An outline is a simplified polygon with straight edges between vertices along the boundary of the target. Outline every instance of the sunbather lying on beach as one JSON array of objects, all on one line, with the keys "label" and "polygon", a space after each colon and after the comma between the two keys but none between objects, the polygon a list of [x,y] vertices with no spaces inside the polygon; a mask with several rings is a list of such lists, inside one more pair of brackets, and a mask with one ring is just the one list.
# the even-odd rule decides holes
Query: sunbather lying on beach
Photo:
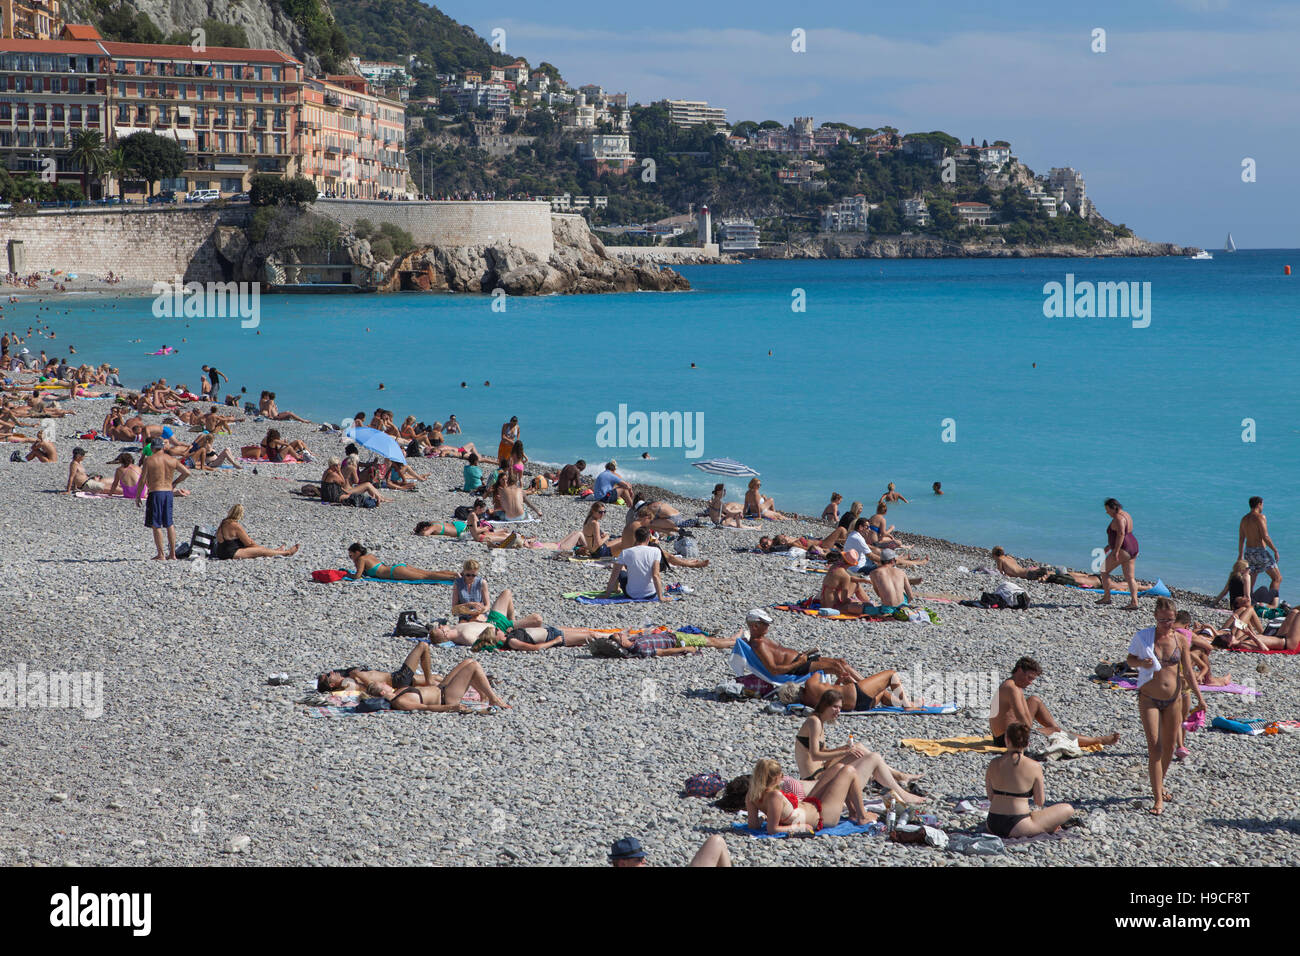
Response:
[{"label": "sunbather lying on beach", "polygon": [[456,519],[451,521],[421,521],[416,525],[413,533],[420,536],[436,536],[457,538],[467,535],[475,541],[492,545],[502,544],[510,539],[513,533],[510,529],[492,529],[482,523],[486,515],[486,503],[481,499],[476,499],[465,520]]},{"label": "sunbather lying on beach", "polygon": [[639,517],[651,517],[648,526],[654,531],[672,534],[683,528],[699,527],[698,519],[688,517],[666,502],[660,501],[640,501],[629,511],[629,515],[635,514]]},{"label": "sunbather lying on beach", "polygon": [[492,626],[476,640],[472,647],[475,652],[489,649],[500,650],[512,650],[529,652],[545,650],[557,646],[568,647],[583,646],[593,638],[612,636],[591,628],[565,628],[540,624],[527,627],[516,626],[506,632]]},{"label": "sunbather lying on beach", "polygon": [[[1056,832],[1074,813],[1073,807],[1066,803],[1046,805],[1044,779],[1041,765],[1024,754],[1030,738],[1029,725],[1017,720],[1006,726],[1005,735],[1007,752],[992,759],[986,771],[985,782],[990,808],[986,821],[988,832],[1003,838],[1016,838]],[[1031,811],[1030,799],[1041,808]]]},{"label": "sunbather lying on beach", "polygon": [[827,826],[836,826],[846,808],[853,823],[862,824],[874,821],[877,815],[867,812],[863,802],[861,781],[855,769],[842,763],[823,774],[816,784],[803,796],[781,789],[784,775],[778,761],[760,758],[753,770],[746,799],[749,829],[758,830],[760,811],[766,818],[766,829],[769,834],[785,832],[811,835]]},{"label": "sunbather lying on beach", "polygon": [[774,499],[760,495],[761,480],[755,476],[749,481],[744,502],[744,516],[748,518],[765,518],[771,520],[787,520],[787,516],[776,510]]},{"label": "sunbather lying on beach", "polygon": [[417,684],[427,686],[434,678],[430,648],[426,642],[417,642],[399,668],[392,672],[376,671],[363,666],[330,670],[318,676],[317,691],[323,693],[340,690],[364,690],[366,686],[375,683],[383,683],[399,689]]},{"label": "sunbather lying on beach", "polygon": [[465,659],[456,664],[446,676],[434,675],[431,684],[415,685],[399,689],[384,683],[373,683],[367,687],[367,693],[387,700],[393,710],[410,711],[471,713],[471,709],[461,703],[466,691],[472,687],[485,702],[497,708],[510,709],[510,705],[493,690],[480,664],[472,659]]},{"label": "sunbather lying on beach", "polygon": [[300,545],[295,545],[290,548],[271,548],[257,545],[247,533],[241,523],[245,513],[243,504],[238,503],[233,506],[217,528],[213,557],[219,560],[246,559],[279,556],[292,556],[298,552]]},{"label": "sunbather lying on beach", "polygon": [[1265,627],[1246,597],[1237,598],[1238,607],[1228,622],[1233,634],[1228,641],[1228,649],[1247,648],[1258,650],[1293,650],[1300,645],[1300,609],[1294,609],[1289,612],[1283,623],[1273,635],[1264,634]]},{"label": "sunbather lying on beach", "polygon": [[[1010,677],[1002,682],[991,703],[989,721],[990,730],[996,746],[1006,746],[1006,730],[1012,724],[1018,722],[1031,729],[1037,723],[1045,736],[1063,731],[1041,698],[1026,693],[1027,688],[1042,674],[1042,667],[1035,659],[1025,656],[1016,661]],[[1077,736],[1079,747],[1114,745],[1120,738],[1119,732],[1097,737]]]},{"label": "sunbather lying on beach", "polygon": [[427,570],[396,562],[384,563],[357,542],[348,547],[348,555],[353,560],[356,570],[346,576],[350,579],[368,578],[382,580],[437,580],[450,581],[456,576],[453,571]]},{"label": "sunbather lying on beach", "polygon": [[800,778],[807,783],[817,780],[828,771],[840,765],[853,766],[860,780],[874,779],[882,787],[893,794],[895,799],[905,804],[916,804],[924,802],[924,797],[908,792],[908,786],[920,778],[920,774],[901,773],[889,767],[882,756],[855,743],[829,749],[825,748],[825,725],[836,722],[845,700],[839,690],[830,689],[821,693],[811,715],[803,723],[795,737],[795,752]]},{"label": "sunbather lying on beach", "polygon": [[633,656],[645,658],[674,656],[699,653],[705,648],[728,649],[734,646],[735,638],[722,638],[706,635],[680,634],[666,627],[645,628],[634,635],[629,629],[613,634],[594,633],[595,637],[608,637]]},{"label": "sunbather lying on beach", "polygon": [[284,441],[278,429],[270,428],[260,445],[244,446],[241,450],[241,457],[278,463],[283,462],[310,461],[311,457],[306,445],[300,440]]},{"label": "sunbather lying on beach", "polygon": [[1002,574],[1008,577],[1019,578],[1029,580],[1039,580],[1054,573],[1054,567],[1023,567],[1014,559],[1006,554],[1003,548],[996,546],[990,551],[995,568]]},{"label": "sunbather lying on beach", "polygon": [[[912,698],[905,688],[897,671],[891,670],[881,671],[864,677],[854,676],[844,672],[836,673],[829,671],[819,672],[823,665],[822,658],[810,665],[811,675],[803,685],[800,700],[805,706],[815,706],[825,692],[834,690],[842,694],[844,711],[867,711],[877,707],[900,707],[907,711],[926,707],[924,698]],[[823,676],[834,677],[834,682],[824,680]]]},{"label": "sunbather lying on beach", "polygon": [[786,535],[764,536],[759,539],[758,548],[762,553],[783,553],[797,547],[805,550],[812,557],[826,557],[834,548],[842,546],[848,536],[843,528],[837,527],[819,541],[802,536],[796,537]]}]

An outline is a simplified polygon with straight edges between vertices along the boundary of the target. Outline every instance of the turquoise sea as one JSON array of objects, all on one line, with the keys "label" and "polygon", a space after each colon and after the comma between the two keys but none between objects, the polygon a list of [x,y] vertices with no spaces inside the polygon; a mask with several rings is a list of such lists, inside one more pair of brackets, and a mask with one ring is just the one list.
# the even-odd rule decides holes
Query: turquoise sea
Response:
[{"label": "turquoise sea", "polygon": [[[703,456],[735,458],[756,468],[779,507],[817,515],[833,490],[872,506],[890,480],[912,501],[889,511],[898,527],[1086,569],[1105,540],[1102,500],[1113,495],[1133,514],[1141,547],[1138,575],[1216,592],[1236,556],[1236,527],[1251,495],[1260,494],[1287,573],[1300,544],[1300,402],[1295,385],[1300,344],[1300,275],[1284,276],[1284,264],[1300,267],[1300,251],[1255,250],[1198,262],[1183,259],[1037,260],[873,260],[762,262],[686,269],[692,292],[508,299],[505,312],[493,311],[490,296],[263,296],[259,329],[242,329],[237,319],[157,319],[148,298],[8,305],[0,325],[23,331],[38,315],[57,331],[56,345],[117,365],[132,387],[159,375],[197,388],[200,364],[214,363],[255,398],[263,387],[276,391],[281,408],[333,422],[379,405],[432,422],[454,411],[480,449],[495,449],[502,421],[518,414],[527,451],[534,460],[603,462],[613,454],[627,477],[705,496],[715,480],[693,468],[683,448],[650,449],[655,461],[641,461],[641,449],[597,446],[600,413],[674,411],[703,415]],[[1068,281],[1150,283],[1150,324],[1139,329],[1127,318],[1045,318],[1044,283]],[[181,350],[172,357],[145,356],[165,343]],[[744,484],[731,482],[728,497],[739,500]],[[805,311],[791,311],[802,289]],[[937,479],[947,494],[929,492]]]}]

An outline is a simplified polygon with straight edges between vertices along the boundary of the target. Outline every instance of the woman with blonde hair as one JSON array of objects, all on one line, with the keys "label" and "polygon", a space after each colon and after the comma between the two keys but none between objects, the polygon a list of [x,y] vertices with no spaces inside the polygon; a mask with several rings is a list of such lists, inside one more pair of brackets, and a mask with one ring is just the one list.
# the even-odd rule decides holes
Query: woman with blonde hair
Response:
[{"label": "woman with blonde hair", "polygon": [[1229,597],[1228,603],[1230,608],[1235,608],[1237,599],[1241,597],[1249,598],[1251,585],[1249,569],[1249,564],[1244,560],[1238,560],[1233,564],[1226,583],[1221,591],[1214,597],[1213,602],[1216,606],[1222,600],[1226,593]]},{"label": "woman with blonde hair", "polygon": [[461,574],[453,580],[451,601],[452,611],[461,621],[476,620],[481,616],[486,615],[492,604],[486,581],[480,574],[480,563],[472,558],[463,562]]},{"label": "woman with blonde hair", "polygon": [[277,556],[291,556],[299,551],[300,545],[285,549],[275,549],[257,545],[246,532],[241,523],[245,513],[243,505],[237,503],[230,510],[227,516],[219,525],[216,533],[213,557],[220,560],[237,559],[246,559]]},{"label": "woman with blonde hair", "polygon": [[855,767],[840,764],[827,771],[807,795],[801,798],[796,793],[782,789],[784,776],[780,763],[771,759],[760,759],[755,765],[746,796],[749,829],[759,829],[759,812],[765,814],[767,833],[801,833],[812,834],[828,825],[837,826],[846,808],[854,824],[864,824],[876,818],[867,812],[863,803],[861,783]]},{"label": "woman with blonde hair", "polygon": [[786,520],[787,517],[775,509],[774,499],[761,495],[759,491],[761,482],[758,476],[750,479],[744,502],[744,516],[748,518],[765,518],[771,520]]}]

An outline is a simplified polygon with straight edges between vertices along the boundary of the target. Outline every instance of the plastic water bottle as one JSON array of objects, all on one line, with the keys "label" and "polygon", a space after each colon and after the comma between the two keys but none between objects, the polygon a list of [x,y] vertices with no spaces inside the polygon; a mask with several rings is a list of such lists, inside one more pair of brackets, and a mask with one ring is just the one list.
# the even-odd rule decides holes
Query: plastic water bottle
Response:
[{"label": "plastic water bottle", "polygon": [[895,828],[897,820],[893,795],[888,793],[885,798],[885,805],[886,809],[885,818],[887,832],[892,832]]}]

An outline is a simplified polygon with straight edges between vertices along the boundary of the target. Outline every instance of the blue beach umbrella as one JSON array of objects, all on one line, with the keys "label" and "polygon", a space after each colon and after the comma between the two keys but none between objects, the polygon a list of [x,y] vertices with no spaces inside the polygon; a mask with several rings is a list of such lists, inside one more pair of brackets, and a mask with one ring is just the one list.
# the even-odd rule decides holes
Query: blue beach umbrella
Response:
[{"label": "blue beach umbrella", "polygon": [[708,473],[723,476],[736,478],[753,477],[759,476],[759,472],[737,461],[727,458],[716,458],[692,463],[694,467]]},{"label": "blue beach umbrella", "polygon": [[356,442],[359,446],[393,462],[406,465],[406,457],[396,440],[390,435],[379,430],[366,427],[353,427],[348,429],[343,433],[345,438]]}]

